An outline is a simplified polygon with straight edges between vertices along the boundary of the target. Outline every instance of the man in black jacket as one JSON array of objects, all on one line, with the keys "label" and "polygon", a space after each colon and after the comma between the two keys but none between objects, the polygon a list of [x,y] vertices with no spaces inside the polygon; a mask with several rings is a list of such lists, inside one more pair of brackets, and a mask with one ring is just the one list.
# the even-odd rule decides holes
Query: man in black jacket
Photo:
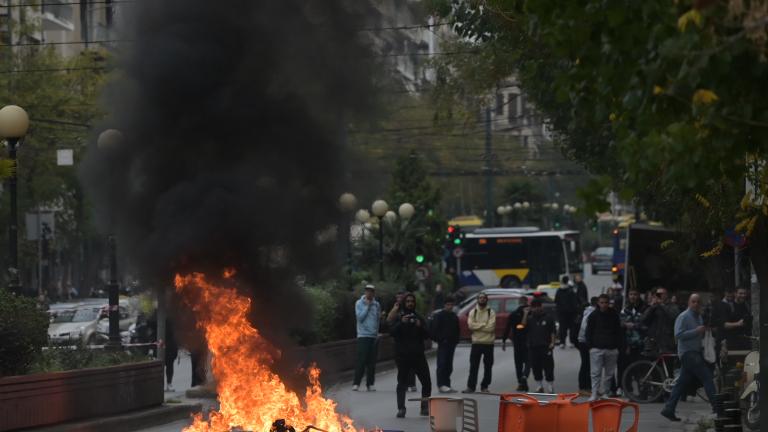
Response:
[{"label": "man in black jacket", "polygon": [[453,310],[455,299],[451,296],[447,296],[444,300],[443,309],[435,314],[432,320],[432,338],[438,344],[437,353],[437,361],[436,376],[438,388],[441,393],[452,393],[456,391],[451,388],[451,382],[450,377],[453,370],[453,361],[455,350],[459,340],[460,333],[458,317]]},{"label": "man in black jacket", "polygon": [[[413,293],[407,293],[403,299],[402,314],[400,318],[392,323],[390,332],[395,341],[395,361],[398,368],[396,393],[397,401],[397,418],[403,418],[406,412],[405,403],[405,396],[408,386],[409,374],[412,370],[419,379],[422,389],[422,398],[429,398],[431,394],[431,380],[428,366],[424,351],[424,342],[429,336],[426,321],[415,310],[416,301]],[[429,415],[428,402],[424,401],[421,404],[421,415],[425,416]]]},{"label": "man in black jacket", "polygon": [[506,340],[511,339],[513,343],[515,367],[518,384],[517,391],[523,391],[527,392],[529,390],[527,381],[530,371],[527,344],[527,328],[522,323],[524,313],[529,308],[527,296],[521,296],[516,310],[509,315],[506,328],[502,340],[502,350],[506,351]]},{"label": "man in black jacket", "polygon": [[598,297],[598,308],[588,316],[585,336],[587,345],[590,349],[590,356],[592,391],[590,401],[594,401],[599,397],[601,386],[605,388],[607,383],[615,374],[619,352],[623,344],[624,334],[618,312],[610,307],[609,297],[604,294]]},{"label": "man in black jacket", "polygon": [[563,276],[560,287],[557,291],[555,297],[556,311],[559,324],[559,342],[562,348],[566,348],[566,338],[570,330],[570,339],[573,346],[577,346],[577,333],[574,331],[576,316],[579,309],[579,302],[574,287],[570,282],[568,276]]},{"label": "man in black jacket", "polygon": [[674,334],[674,327],[675,321],[680,312],[676,305],[670,302],[668,291],[663,287],[657,287],[654,291],[650,304],[641,317],[640,321],[647,329],[647,336],[654,340],[657,348],[660,353],[676,353],[676,344]]}]

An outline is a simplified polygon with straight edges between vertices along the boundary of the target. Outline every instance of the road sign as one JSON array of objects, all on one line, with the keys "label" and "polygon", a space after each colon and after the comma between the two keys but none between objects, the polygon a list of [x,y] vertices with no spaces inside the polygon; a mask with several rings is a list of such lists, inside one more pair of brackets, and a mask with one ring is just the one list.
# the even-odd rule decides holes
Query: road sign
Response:
[{"label": "road sign", "polygon": [[463,256],[464,252],[463,248],[459,247],[453,249],[452,254],[454,257],[455,258],[460,258]]},{"label": "road sign", "polygon": [[429,267],[425,266],[420,266],[415,269],[415,275],[417,280],[422,281],[428,279],[430,275],[430,271]]}]

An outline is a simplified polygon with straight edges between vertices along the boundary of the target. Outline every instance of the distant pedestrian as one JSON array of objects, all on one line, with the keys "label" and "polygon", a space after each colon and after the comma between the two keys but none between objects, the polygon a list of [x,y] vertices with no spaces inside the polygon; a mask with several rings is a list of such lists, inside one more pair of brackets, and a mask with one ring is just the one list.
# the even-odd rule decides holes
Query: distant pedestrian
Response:
[{"label": "distant pedestrian", "polygon": [[441,393],[452,393],[456,391],[451,386],[451,376],[453,369],[453,361],[456,347],[459,341],[460,331],[458,318],[453,309],[455,300],[452,296],[446,296],[442,310],[436,313],[432,319],[432,338],[438,344],[437,353],[437,358],[436,377],[438,389]]},{"label": "distant pedestrian", "polygon": [[691,382],[696,379],[703,384],[706,393],[712,407],[712,411],[715,412],[715,389],[712,372],[703,357],[703,337],[707,329],[704,325],[701,310],[700,296],[694,292],[689,298],[687,310],[676,318],[674,326],[674,334],[678,341],[677,351],[681,364],[680,374],[660,415],[672,421],[681,421],[675,414],[677,404]]},{"label": "distant pedestrian", "polygon": [[629,365],[641,358],[644,345],[644,339],[645,329],[641,322],[641,318],[646,306],[642,299],[638,290],[634,288],[629,291],[626,304],[620,315],[622,328],[624,329],[624,344],[623,348],[619,353],[617,375],[612,386],[612,390],[616,395],[621,395],[622,387],[622,380],[624,372]]},{"label": "distant pedestrian", "polygon": [[589,304],[588,288],[585,283],[581,274],[576,274],[574,277],[574,282],[576,289],[576,295],[581,309],[586,308]]},{"label": "distant pedestrian", "polygon": [[573,346],[577,346],[577,336],[574,331],[576,316],[579,310],[579,302],[574,287],[570,282],[568,276],[563,276],[560,287],[557,291],[555,297],[556,311],[559,323],[559,342],[562,348],[565,348],[568,335],[570,334],[570,339]]},{"label": "distant pedestrian", "polygon": [[172,383],[174,375],[174,363],[178,356],[178,346],[175,335],[175,331],[171,319],[166,319],[165,334],[165,357],[164,359],[165,363],[166,387],[166,392],[175,392]]},{"label": "distant pedestrian", "polygon": [[443,289],[442,284],[439,283],[435,285],[435,292],[433,298],[433,310],[438,310],[443,309],[446,299],[446,295]]},{"label": "distant pedestrian", "polygon": [[544,312],[541,299],[534,299],[531,303],[530,309],[524,312],[522,323],[527,329],[527,341],[530,367],[537,385],[536,392],[540,393],[544,391],[544,379],[546,379],[548,393],[554,393],[554,364],[553,351],[555,344],[555,322]]},{"label": "distant pedestrian", "polygon": [[482,357],[484,367],[483,370],[483,378],[481,382],[481,392],[488,392],[492,377],[492,369],[494,361],[494,345],[495,339],[496,317],[495,311],[488,306],[488,298],[487,294],[481,292],[477,297],[477,305],[468,313],[468,326],[471,333],[472,344],[470,355],[470,369],[467,384],[467,388],[462,392],[467,393],[473,393],[476,389],[480,362]]},{"label": "distant pedestrian", "polygon": [[607,383],[615,375],[619,352],[623,344],[623,332],[618,312],[610,307],[608,296],[604,294],[598,297],[598,309],[592,312],[587,319],[586,339],[587,345],[590,349],[591,380],[592,388],[590,401],[596,400],[603,392],[607,391]]},{"label": "distant pedestrian", "polygon": [[[408,292],[404,290],[399,290],[396,295],[394,303],[387,315],[386,322],[389,329],[395,323],[400,320],[403,314],[403,301],[405,296]],[[413,393],[417,391],[415,374],[411,371],[408,381],[408,391]]]},{"label": "distant pedestrian", "polygon": [[607,291],[609,302],[609,306],[613,308],[619,314],[623,308],[624,299],[623,296],[623,287],[619,281],[617,276],[614,276],[614,281]]},{"label": "distant pedestrian", "polygon": [[647,337],[650,341],[647,346],[654,348],[660,353],[671,353],[675,352],[674,322],[680,312],[675,304],[670,303],[668,292],[665,287],[657,287],[654,291],[654,296],[651,297],[651,302],[641,317],[641,322],[647,329]]},{"label": "distant pedestrian", "polygon": [[381,309],[379,302],[375,298],[375,286],[371,284],[366,284],[364,288],[364,293],[360,299],[355,303],[355,310],[357,325],[357,361],[353,383],[353,391],[358,391],[364,373],[366,377],[367,391],[375,391],[375,370],[377,355],[377,348],[379,329]]},{"label": "distant pedestrian", "polygon": [[[426,321],[415,311],[416,303],[415,296],[410,293],[405,295],[403,302],[401,319],[392,324],[391,333],[395,343],[395,360],[397,367],[397,385],[396,389],[397,407],[397,417],[402,418],[406,415],[405,396],[407,389],[409,376],[412,371],[419,379],[422,389],[422,399],[430,398],[432,386],[429,369],[425,355],[425,341],[429,336]],[[429,415],[428,402],[422,400],[420,414],[424,416]]]},{"label": "distant pedestrian", "polygon": [[578,333],[578,345],[580,356],[580,367],[578,375],[578,381],[580,394],[584,396],[591,396],[591,371],[589,347],[588,347],[586,338],[587,320],[589,316],[598,307],[598,297],[592,297],[590,300],[590,304],[583,312]]},{"label": "distant pedestrian", "polygon": [[527,344],[527,327],[522,323],[524,314],[529,311],[528,297],[522,295],[518,301],[518,306],[516,310],[509,315],[506,328],[502,340],[502,350],[506,350],[506,340],[510,338],[513,344],[516,375],[518,383],[517,391],[522,391],[527,392],[529,389],[527,381],[530,373],[529,356]]}]

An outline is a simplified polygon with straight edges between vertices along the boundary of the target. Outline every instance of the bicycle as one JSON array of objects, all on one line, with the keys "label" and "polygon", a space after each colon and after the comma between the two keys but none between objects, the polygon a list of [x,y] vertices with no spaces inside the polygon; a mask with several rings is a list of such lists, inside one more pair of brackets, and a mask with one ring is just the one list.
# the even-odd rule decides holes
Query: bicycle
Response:
[{"label": "bicycle", "polygon": [[[650,403],[657,402],[665,393],[670,394],[677,378],[674,371],[679,368],[676,353],[662,353],[653,361],[644,359],[635,361],[627,367],[622,378],[622,388],[626,396],[633,401],[639,403]],[[715,364],[714,376],[715,388],[719,388],[720,375],[719,366]],[[697,395],[705,401],[709,401],[702,386],[696,390]]]}]

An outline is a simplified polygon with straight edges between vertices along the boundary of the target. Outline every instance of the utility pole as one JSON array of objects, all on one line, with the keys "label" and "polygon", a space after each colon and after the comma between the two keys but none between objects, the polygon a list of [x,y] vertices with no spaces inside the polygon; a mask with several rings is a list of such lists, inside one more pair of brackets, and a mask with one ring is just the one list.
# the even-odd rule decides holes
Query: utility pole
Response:
[{"label": "utility pole", "polygon": [[493,201],[493,177],[491,161],[492,157],[491,121],[491,109],[488,105],[485,110],[485,161],[483,169],[485,173],[485,185],[486,201],[484,222],[486,227],[495,227],[494,215],[495,216]]}]

